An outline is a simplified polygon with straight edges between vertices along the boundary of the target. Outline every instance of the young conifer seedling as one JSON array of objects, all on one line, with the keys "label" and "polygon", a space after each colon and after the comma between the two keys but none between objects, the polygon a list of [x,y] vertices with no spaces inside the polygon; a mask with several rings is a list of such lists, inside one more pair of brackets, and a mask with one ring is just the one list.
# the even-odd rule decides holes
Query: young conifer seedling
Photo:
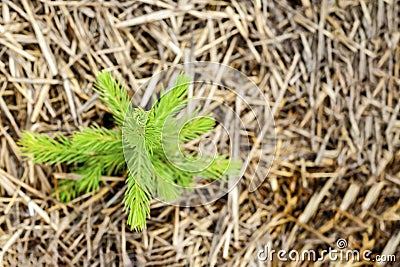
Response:
[{"label": "young conifer seedling", "polygon": [[73,171],[81,175],[80,180],[61,180],[57,191],[61,200],[67,202],[83,193],[94,192],[98,190],[103,175],[119,174],[124,171],[127,175],[126,183],[127,187],[123,200],[125,209],[128,213],[127,222],[131,229],[140,230],[146,226],[146,219],[150,214],[150,202],[153,196],[157,196],[164,200],[169,201],[179,197],[182,188],[190,188],[197,176],[206,179],[224,179],[231,175],[239,175],[240,163],[229,159],[228,155],[219,155],[215,157],[206,157],[194,152],[186,153],[183,157],[180,150],[183,144],[199,138],[213,129],[215,125],[214,119],[210,116],[197,116],[197,111],[189,116],[178,116],[184,108],[188,100],[187,91],[191,79],[180,73],[174,86],[169,92],[163,91],[159,100],[154,104],[150,110],[145,110],[139,107],[132,109],[130,99],[125,88],[111,76],[110,72],[103,72],[99,74],[95,89],[112,114],[116,125],[115,129],[108,129],[97,126],[88,127],[67,137],[59,134],[54,137],[44,134],[35,133],[27,131],[23,133],[19,144],[24,155],[33,157],[34,162],[52,165],[56,164],[65,163],[70,166]]}]

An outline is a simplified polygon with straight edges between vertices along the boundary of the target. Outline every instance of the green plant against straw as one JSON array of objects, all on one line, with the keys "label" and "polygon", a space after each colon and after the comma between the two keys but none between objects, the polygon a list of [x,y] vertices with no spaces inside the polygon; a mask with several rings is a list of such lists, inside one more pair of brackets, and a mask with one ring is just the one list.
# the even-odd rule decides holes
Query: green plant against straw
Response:
[{"label": "green plant against straw", "polygon": [[168,201],[175,199],[181,194],[183,188],[190,188],[196,177],[207,179],[225,179],[230,175],[239,175],[240,162],[230,160],[228,155],[219,155],[215,157],[208,157],[196,152],[187,152],[183,157],[181,149],[185,143],[197,139],[211,131],[215,126],[215,120],[210,116],[197,116],[197,112],[182,117],[181,112],[188,102],[187,91],[190,79],[183,74],[179,74],[173,88],[168,93],[163,90],[162,96],[148,111],[138,107],[133,109],[125,88],[113,78],[109,72],[103,72],[99,74],[95,89],[112,114],[116,124],[115,129],[107,129],[103,127],[96,126],[85,128],[79,132],[75,132],[70,136],[58,135],[51,137],[46,134],[35,133],[27,131],[23,133],[19,144],[24,155],[33,157],[34,162],[52,165],[63,163],[69,165],[74,172],[81,175],[80,180],[62,180],[59,184],[58,191],[61,201],[68,202],[83,193],[98,191],[103,175],[119,174],[124,172],[128,175],[126,181],[127,187],[123,200],[125,209],[128,213],[127,222],[133,230],[142,230],[146,225],[146,219],[150,214],[150,202],[154,195]]}]

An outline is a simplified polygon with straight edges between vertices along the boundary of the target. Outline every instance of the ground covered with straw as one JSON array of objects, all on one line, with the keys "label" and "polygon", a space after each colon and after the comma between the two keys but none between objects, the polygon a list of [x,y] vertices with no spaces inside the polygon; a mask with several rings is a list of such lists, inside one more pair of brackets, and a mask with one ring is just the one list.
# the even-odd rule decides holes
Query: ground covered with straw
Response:
[{"label": "ground covered with straw", "polygon": [[[400,262],[400,100],[400,3],[395,0],[320,1],[298,0],[266,1],[175,1],[164,0],[114,1],[19,1],[3,0],[0,5],[0,261],[5,266],[259,266],[265,264],[281,266],[290,264],[278,260],[262,263],[257,260],[258,252],[268,246],[273,249],[320,250],[337,247],[337,239],[345,239],[348,249],[371,250],[373,260],[376,255],[394,254]],[[268,176],[256,192],[249,192],[248,183],[257,162],[250,160],[244,177],[232,192],[210,205],[187,208],[170,206],[154,200],[146,229],[141,232],[130,231],[126,224],[126,215],[122,210],[125,177],[105,177],[106,185],[94,194],[86,194],[65,205],[52,193],[62,178],[74,179],[66,166],[50,166],[38,165],[21,156],[17,143],[22,131],[69,134],[89,125],[114,127],[109,114],[92,89],[98,72],[106,68],[123,80],[138,104],[146,93],[139,89],[152,75],[171,66],[188,61],[208,61],[224,63],[241,71],[256,83],[268,100],[275,119],[276,135],[276,156]],[[326,256],[318,262],[302,261],[292,265],[337,266]],[[262,153],[255,133],[251,149],[254,155]],[[359,266],[373,263],[360,260],[340,264]],[[243,109],[242,120],[252,120],[251,116]],[[254,94],[252,101],[257,102],[260,98]],[[233,97],[230,101],[234,107],[237,100]]]}]

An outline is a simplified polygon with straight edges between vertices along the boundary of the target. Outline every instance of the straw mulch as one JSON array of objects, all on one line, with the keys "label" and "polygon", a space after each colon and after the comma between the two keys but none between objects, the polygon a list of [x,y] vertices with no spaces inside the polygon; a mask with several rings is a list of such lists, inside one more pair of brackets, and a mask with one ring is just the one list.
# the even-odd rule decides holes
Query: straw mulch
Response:
[{"label": "straw mulch", "polygon": [[[322,1],[297,0],[267,1],[182,1],[178,4],[170,0],[110,1],[19,1],[3,0],[0,4],[0,245],[0,261],[6,266],[257,266],[257,253],[267,245],[274,249],[320,249],[336,248],[336,239],[347,239],[349,249],[370,250],[375,254],[396,254],[399,261],[400,225],[400,89],[399,2],[394,0]],[[59,132],[67,134],[89,125],[97,124],[112,127],[109,115],[92,90],[95,75],[102,69],[110,69],[134,91],[152,75],[170,66],[193,60],[220,62],[235,67],[251,78],[265,94],[274,114],[277,138],[276,157],[268,177],[256,192],[250,193],[247,188],[255,163],[251,161],[244,177],[235,190],[211,205],[189,208],[178,208],[154,201],[147,229],[139,233],[130,231],[125,223],[126,215],[122,212],[123,180],[118,177],[106,178],[107,185],[94,195],[85,195],[67,205],[50,196],[59,179],[69,177],[66,166],[41,166],[21,157],[16,143],[24,130],[53,134]],[[313,265],[329,265],[329,257]],[[285,265],[276,259],[271,265]],[[140,91],[134,96],[140,99],[144,92]],[[243,121],[250,118],[243,112]]]}]

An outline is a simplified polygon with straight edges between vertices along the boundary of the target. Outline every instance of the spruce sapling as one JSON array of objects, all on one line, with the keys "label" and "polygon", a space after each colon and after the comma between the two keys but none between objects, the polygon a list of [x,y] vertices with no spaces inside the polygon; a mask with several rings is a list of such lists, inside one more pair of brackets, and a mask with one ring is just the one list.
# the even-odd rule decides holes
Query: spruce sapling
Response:
[{"label": "spruce sapling", "polygon": [[[168,155],[175,155],[182,145],[188,142],[199,138],[210,131],[215,127],[215,120],[210,116],[196,117],[197,112],[182,118],[177,116],[184,108],[188,101],[187,90],[191,80],[183,74],[179,74],[174,86],[168,93],[163,90],[161,98],[154,104],[150,110],[144,110],[140,107],[132,108],[126,89],[107,72],[103,72],[98,75],[95,91],[99,94],[100,100],[104,102],[113,116],[116,126],[113,130],[97,126],[88,127],[79,132],[75,132],[69,137],[59,134],[52,137],[46,134],[42,134],[25,131],[19,143],[22,153],[26,156],[33,157],[34,162],[51,165],[63,163],[68,164],[73,172],[83,175],[80,180],[62,180],[57,190],[61,201],[68,202],[83,193],[94,192],[98,190],[103,175],[110,175],[124,172],[128,175],[126,181],[127,187],[123,200],[125,209],[128,213],[127,222],[131,229],[140,230],[146,226],[146,219],[150,214],[150,202],[155,195],[169,201],[177,198],[181,192],[181,188],[189,188],[196,176],[206,179],[225,179],[230,175],[239,175],[240,162],[230,160],[228,155],[220,155],[216,157],[202,157],[197,153],[186,153],[184,157],[173,157],[173,163]],[[197,168],[200,164],[208,168]]]}]

